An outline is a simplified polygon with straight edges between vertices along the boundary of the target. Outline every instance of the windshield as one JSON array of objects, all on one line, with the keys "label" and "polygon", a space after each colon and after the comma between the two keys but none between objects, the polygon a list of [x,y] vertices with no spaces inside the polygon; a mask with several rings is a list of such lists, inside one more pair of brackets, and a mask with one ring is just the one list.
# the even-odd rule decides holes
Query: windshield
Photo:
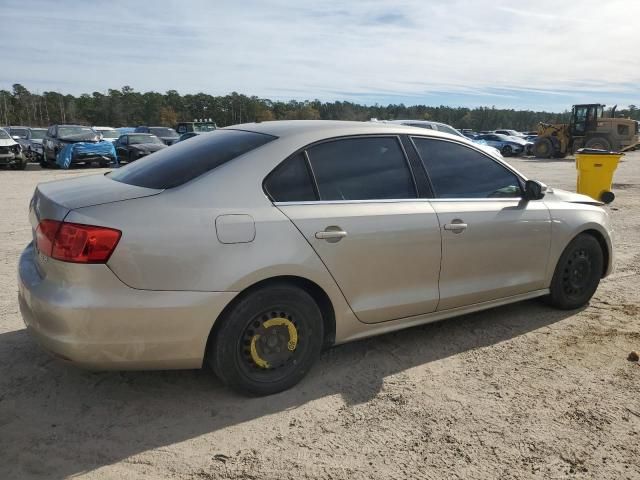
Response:
[{"label": "windshield", "polygon": [[46,129],[32,129],[30,130],[31,134],[31,139],[42,139],[45,137],[46,133]]},{"label": "windshield", "polygon": [[160,144],[164,145],[161,139],[154,135],[129,135],[129,144]]},{"label": "windshield", "polygon": [[85,134],[95,133],[95,131],[89,127],[76,126],[74,127],[59,127],[58,132],[58,137],[64,137],[76,135]]},{"label": "windshield", "polygon": [[174,129],[170,128],[154,127],[150,127],[150,132],[159,137],[178,137],[177,133]]},{"label": "windshield", "polygon": [[1,129],[0,130],[0,139],[8,139],[12,138],[10,136],[5,130]]},{"label": "windshield", "polygon": [[98,132],[102,134],[104,138],[118,138],[118,134],[116,130],[110,129],[97,129]]},{"label": "windshield", "polygon": [[21,129],[11,128],[10,133],[11,131],[11,136],[17,136],[21,138],[25,138],[27,134],[27,129]]}]

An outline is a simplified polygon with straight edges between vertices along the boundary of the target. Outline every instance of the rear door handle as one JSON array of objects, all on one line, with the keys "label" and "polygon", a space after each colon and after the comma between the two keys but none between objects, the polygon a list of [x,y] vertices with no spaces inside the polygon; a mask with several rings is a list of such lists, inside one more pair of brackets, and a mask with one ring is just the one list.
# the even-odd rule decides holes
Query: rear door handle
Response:
[{"label": "rear door handle", "polygon": [[347,232],[343,230],[338,227],[327,227],[324,231],[320,231],[315,233],[315,238],[325,240],[331,243],[336,242],[347,236]]}]

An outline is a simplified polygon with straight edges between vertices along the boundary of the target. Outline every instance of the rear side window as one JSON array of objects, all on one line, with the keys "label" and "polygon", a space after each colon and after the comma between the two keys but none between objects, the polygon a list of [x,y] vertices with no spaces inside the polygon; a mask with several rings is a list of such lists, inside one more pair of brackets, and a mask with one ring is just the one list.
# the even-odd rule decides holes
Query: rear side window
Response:
[{"label": "rear side window", "polygon": [[166,189],[179,186],[227,162],[267,143],[277,138],[273,136],[259,133],[237,130],[216,130],[205,135],[201,135],[186,142],[180,142],[170,147],[161,150],[114,171],[109,174],[109,178],[121,182],[142,187],[158,189]]},{"label": "rear side window", "polygon": [[300,153],[286,160],[275,169],[266,179],[264,185],[266,191],[273,201],[278,202],[309,201],[313,201],[317,200],[312,181],[304,154]]},{"label": "rear side window", "polygon": [[396,137],[366,137],[339,140],[322,143],[311,147],[308,152],[321,200],[363,200],[416,198],[416,194],[414,182],[403,151]]},{"label": "rear side window", "polygon": [[476,198],[517,197],[521,196],[520,182],[514,173],[482,153],[465,146],[453,142],[413,137],[414,143],[429,175],[436,198]]}]

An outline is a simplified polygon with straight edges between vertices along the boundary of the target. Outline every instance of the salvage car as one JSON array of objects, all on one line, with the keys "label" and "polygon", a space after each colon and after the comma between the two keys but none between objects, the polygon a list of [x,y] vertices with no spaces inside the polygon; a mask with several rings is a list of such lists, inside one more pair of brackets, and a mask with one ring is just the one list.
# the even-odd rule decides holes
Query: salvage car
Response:
[{"label": "salvage car", "polygon": [[23,153],[21,145],[14,139],[10,135],[6,130],[0,128],[0,165],[22,170],[26,169],[27,160]]},{"label": "salvage car", "polygon": [[43,151],[43,147],[42,143],[47,131],[47,128],[29,128],[24,139],[19,141],[28,160],[34,162],[38,162],[42,159]]},{"label": "salvage car", "polygon": [[385,123],[392,123],[421,128],[430,129],[457,136],[468,138],[473,142],[481,146],[491,154],[501,155],[500,151],[483,140],[476,137],[471,138],[449,125],[443,123],[424,120],[390,120],[388,121],[381,121]]},{"label": "salvage car", "polygon": [[130,163],[149,154],[167,147],[167,145],[163,143],[161,139],[152,134],[136,133],[133,133],[120,136],[114,143],[119,163],[123,162]]},{"label": "salvage car", "polygon": [[149,133],[154,135],[161,139],[166,145],[171,145],[178,142],[179,136],[177,132],[174,129],[166,127],[154,127],[140,126],[135,129],[135,133]]},{"label": "salvage car", "polygon": [[[52,125],[48,129],[43,141],[43,157],[41,161],[41,167],[46,168],[56,165],[58,154],[69,144],[83,143],[96,144],[102,141],[101,135],[90,127],[79,125]],[[115,154],[99,155],[92,153],[74,152],[70,160],[71,164],[85,163],[86,164],[96,161],[103,167],[108,167],[110,163],[116,161]]]},{"label": "salvage car", "polygon": [[490,133],[477,135],[476,140],[484,140],[488,145],[493,147],[500,151],[502,155],[506,157],[520,155],[524,153],[526,148],[526,141],[502,134]]},{"label": "salvage car", "polygon": [[108,141],[114,142],[118,139],[120,135],[118,131],[114,128],[110,127],[106,127],[94,126],[93,129],[102,135],[102,139]]},{"label": "salvage car", "polygon": [[37,185],[28,210],[34,238],[19,259],[19,306],[30,334],[58,358],[93,369],[142,369],[199,368],[207,364],[229,387],[254,395],[272,394],[293,386],[307,374],[325,347],[540,296],[559,309],[575,309],[587,304],[613,263],[610,220],[601,203],[583,195],[545,187],[463,137],[394,124],[328,121],[279,121],[238,125],[216,130],[159,151],[105,175],[85,176]]}]

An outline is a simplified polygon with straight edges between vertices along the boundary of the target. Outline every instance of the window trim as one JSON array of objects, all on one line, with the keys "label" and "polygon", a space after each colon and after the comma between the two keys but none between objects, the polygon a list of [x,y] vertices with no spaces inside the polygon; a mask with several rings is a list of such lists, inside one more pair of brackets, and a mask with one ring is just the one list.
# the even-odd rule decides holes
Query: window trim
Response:
[{"label": "window trim", "polygon": [[[411,134],[409,138],[424,170],[433,196],[430,200],[435,201],[498,201],[512,201],[515,199],[522,200],[525,189],[525,179],[510,166],[505,162],[499,160],[474,145],[470,145],[450,139],[436,137],[416,135]],[[481,154],[504,168],[513,174],[519,182],[521,193],[522,194],[518,197],[474,198],[460,197],[444,198],[440,198],[436,195],[436,191],[434,187],[428,170],[413,138],[424,139],[451,143],[462,146]]]},{"label": "window trim", "polygon": [[[413,168],[404,145],[401,138],[402,134],[352,134],[348,135],[327,138],[313,142],[297,150],[277,164],[262,180],[262,189],[268,200],[274,205],[303,205],[326,204],[359,203],[387,203],[426,200],[420,196],[418,187]],[[405,199],[378,199],[356,200],[321,200],[315,174],[313,170],[308,150],[317,145],[337,141],[352,139],[360,139],[362,138],[394,138],[397,142],[403,155],[406,166],[410,174],[415,194],[415,198]],[[305,159],[316,195],[316,201],[303,201],[281,202],[275,201],[266,187],[266,179],[282,164],[302,152]]]}]

